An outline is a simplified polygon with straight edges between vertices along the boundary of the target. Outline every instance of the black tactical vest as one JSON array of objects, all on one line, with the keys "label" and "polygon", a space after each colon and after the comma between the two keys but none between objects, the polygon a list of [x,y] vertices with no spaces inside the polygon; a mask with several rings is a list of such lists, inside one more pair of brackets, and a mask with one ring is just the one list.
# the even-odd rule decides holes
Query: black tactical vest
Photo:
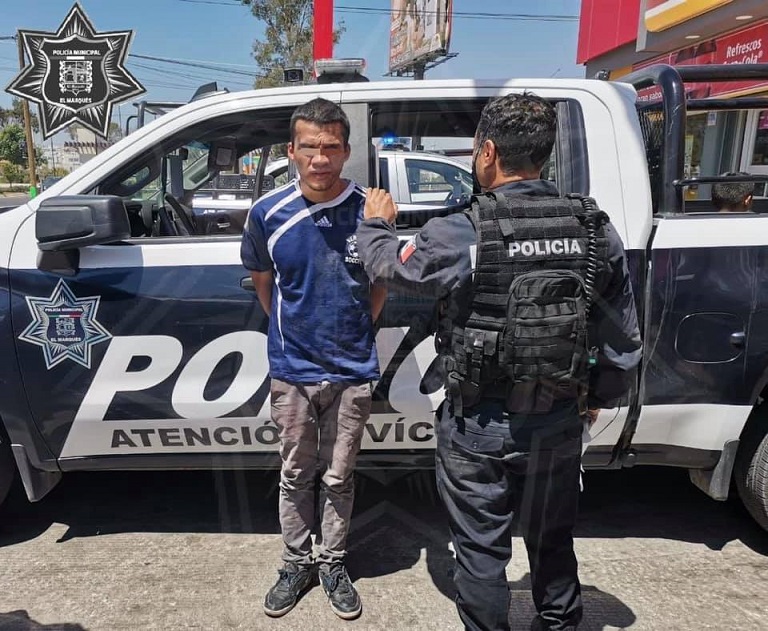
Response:
[{"label": "black tactical vest", "polygon": [[592,199],[573,196],[562,198],[490,193],[474,197],[471,209],[467,211],[477,231],[477,257],[470,296],[472,302],[447,324],[449,336],[443,336],[443,353],[446,357],[447,388],[457,416],[462,416],[462,398],[467,394],[504,398],[509,389],[521,384],[541,381],[562,392],[582,394],[586,392],[588,366],[596,361],[587,339],[587,319],[597,278],[601,275],[607,260],[607,242],[603,227],[609,220]]}]

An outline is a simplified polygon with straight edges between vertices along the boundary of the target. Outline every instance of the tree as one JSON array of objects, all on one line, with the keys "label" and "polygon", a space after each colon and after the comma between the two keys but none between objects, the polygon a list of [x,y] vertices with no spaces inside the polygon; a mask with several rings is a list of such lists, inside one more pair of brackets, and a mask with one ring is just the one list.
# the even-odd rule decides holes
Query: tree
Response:
[{"label": "tree", "polygon": [[36,167],[42,167],[47,166],[48,161],[46,157],[44,156],[42,147],[35,146],[35,161]]},{"label": "tree", "polygon": [[107,141],[111,143],[115,143],[123,138],[123,134],[119,124],[115,122],[109,122]]},{"label": "tree", "polygon": [[66,127],[66,131],[71,141],[77,141],[78,135],[78,130],[83,127],[77,123],[72,123]]},{"label": "tree", "polygon": [[[123,138],[122,131],[118,123],[113,121],[109,123],[107,134],[107,142],[114,143]],[[71,141],[78,141],[78,134],[80,130],[84,130],[87,128],[76,122],[69,125],[66,130]],[[89,130],[88,131],[86,136],[87,142],[96,141],[103,141],[102,137]]]},{"label": "tree", "polygon": [[[253,56],[264,74],[254,81],[254,87],[259,88],[273,87],[283,85],[283,71],[288,68],[302,68],[307,78],[311,76],[313,69],[313,0],[240,0],[245,5],[250,6],[253,15],[265,25],[264,40],[255,40],[253,47]],[[334,43],[338,42],[345,29],[342,23],[334,33]]]},{"label": "tree", "polygon": [[5,160],[0,160],[0,172],[12,188],[14,183],[20,183],[24,178],[24,173],[20,166],[9,161]]},{"label": "tree", "polygon": [[[11,108],[4,108],[0,107],[0,128],[10,124],[16,124],[24,127],[23,105],[21,99],[13,98]],[[34,132],[39,132],[39,118],[30,108],[30,119],[32,128]]]},{"label": "tree", "polygon": [[25,134],[22,126],[16,123],[12,123],[5,126],[0,132],[0,160],[4,160],[16,165],[24,165],[26,158],[26,149]]},{"label": "tree", "polygon": [[52,168],[49,166],[44,166],[39,170],[38,175],[40,181],[46,177],[62,177],[67,175],[70,173],[67,169],[60,167]]}]

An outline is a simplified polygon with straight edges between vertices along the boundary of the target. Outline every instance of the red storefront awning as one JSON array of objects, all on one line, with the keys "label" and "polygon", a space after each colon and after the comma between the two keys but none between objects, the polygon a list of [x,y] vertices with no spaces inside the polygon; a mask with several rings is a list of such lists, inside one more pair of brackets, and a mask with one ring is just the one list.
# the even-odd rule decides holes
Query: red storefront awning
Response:
[{"label": "red storefront awning", "polygon": [[[661,63],[677,66],[717,64],[746,64],[763,63],[768,61],[768,21],[748,28],[716,38],[700,42],[675,52],[659,56],[634,65],[634,70]],[[686,84],[686,92],[689,98],[701,98],[730,96],[761,91],[768,88],[768,81],[735,81],[729,82]],[[660,99],[660,91],[651,88],[640,92],[639,99],[643,101],[654,101]]]}]

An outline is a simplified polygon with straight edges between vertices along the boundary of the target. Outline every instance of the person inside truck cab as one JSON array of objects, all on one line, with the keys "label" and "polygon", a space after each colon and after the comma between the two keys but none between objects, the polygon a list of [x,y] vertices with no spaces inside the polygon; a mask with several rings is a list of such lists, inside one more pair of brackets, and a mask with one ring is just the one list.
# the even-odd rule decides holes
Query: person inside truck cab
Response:
[{"label": "person inside truck cab", "polygon": [[456,560],[456,605],[465,628],[472,631],[509,630],[510,593],[505,571],[511,557],[513,517],[518,517],[529,558],[533,598],[537,612],[532,629],[558,631],[576,628],[582,618],[582,601],[572,537],[579,496],[583,421],[602,407],[612,407],[629,389],[641,349],[635,305],[622,242],[605,215],[591,200],[561,197],[554,184],[540,178],[555,143],[556,115],[552,104],[531,94],[506,96],[490,102],[482,111],[474,143],[473,170],[484,194],[473,197],[471,210],[432,220],[413,238],[401,243],[395,231],[396,205],[384,190],[368,191],[364,221],[358,229],[358,250],[371,280],[386,282],[393,289],[439,300],[436,342],[445,373],[446,398],[437,411],[437,485],[447,511]]},{"label": "person inside truck cab", "polygon": [[[720,212],[751,212],[753,199],[754,184],[750,182],[720,182],[712,186],[712,191],[711,196],[713,204]],[[748,176],[748,173],[738,172],[733,172],[729,173],[724,173],[723,176]]]}]

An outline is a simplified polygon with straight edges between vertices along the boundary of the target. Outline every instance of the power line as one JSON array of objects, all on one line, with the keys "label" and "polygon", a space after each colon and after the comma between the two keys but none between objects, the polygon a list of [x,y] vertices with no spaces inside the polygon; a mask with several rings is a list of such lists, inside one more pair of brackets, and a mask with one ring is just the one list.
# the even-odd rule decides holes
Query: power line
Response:
[{"label": "power line", "polygon": [[207,60],[190,59],[180,58],[172,58],[179,61],[197,64],[207,64],[225,67],[228,67],[244,69],[251,69],[252,65],[241,64],[237,64],[226,62],[221,62],[217,61],[215,62]]},{"label": "power line", "polygon": [[188,60],[187,61],[179,59],[137,54],[131,53],[127,57],[184,66],[198,68],[253,78],[257,78],[265,76],[264,74],[242,70],[224,68],[214,63],[208,62],[199,62]]},{"label": "power line", "polygon": [[[468,12],[452,11],[453,18],[506,20],[521,21],[577,21],[580,17],[573,15],[539,14],[509,13],[477,12]],[[337,5],[334,9],[342,13],[377,14],[381,14],[390,15],[398,13],[405,13],[404,10],[397,12],[390,9],[373,7],[361,7],[355,6]],[[421,15],[438,15],[442,13],[434,10],[422,10],[416,12]]]},{"label": "power line", "polygon": [[[178,71],[175,71],[171,76],[175,78],[185,78],[196,81],[205,80],[210,82],[212,75],[210,74],[206,74],[201,72],[192,74]],[[130,68],[140,68],[149,71],[161,74],[167,78],[169,73],[168,69],[156,66],[148,65],[133,61],[130,61]],[[252,85],[246,82],[227,78],[228,82],[244,85]]]},{"label": "power line", "polygon": [[[454,18],[468,19],[528,21],[559,22],[570,22],[580,20],[578,15],[547,14],[505,13],[491,12],[471,12],[451,11]],[[334,7],[334,11],[341,13],[376,14],[391,15],[399,12],[383,7],[368,7],[349,5],[338,5]],[[238,0],[176,0],[183,3],[237,7],[249,6],[243,4]],[[436,15],[442,12],[423,10],[418,13],[425,15],[431,14]]]}]

